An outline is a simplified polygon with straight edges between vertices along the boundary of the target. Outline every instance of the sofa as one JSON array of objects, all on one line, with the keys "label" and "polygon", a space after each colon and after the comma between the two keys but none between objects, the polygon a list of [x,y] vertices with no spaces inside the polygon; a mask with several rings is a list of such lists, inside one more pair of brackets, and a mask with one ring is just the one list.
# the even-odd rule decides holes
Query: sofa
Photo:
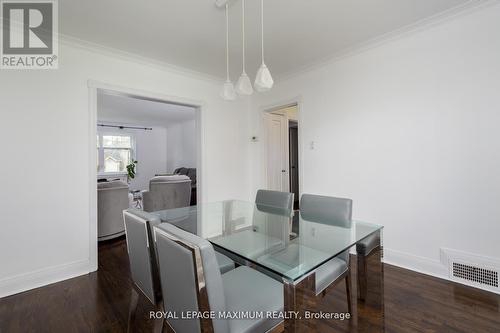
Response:
[{"label": "sofa", "polygon": [[174,174],[188,176],[191,180],[191,195],[190,204],[191,206],[196,205],[197,201],[197,173],[196,168],[191,168],[181,167],[176,169],[175,168]]}]

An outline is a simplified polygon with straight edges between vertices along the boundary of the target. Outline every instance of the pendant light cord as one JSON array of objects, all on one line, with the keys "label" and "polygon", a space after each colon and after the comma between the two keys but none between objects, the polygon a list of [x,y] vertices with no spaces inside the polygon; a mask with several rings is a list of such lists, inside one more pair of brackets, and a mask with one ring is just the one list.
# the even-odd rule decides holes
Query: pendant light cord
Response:
[{"label": "pendant light cord", "polygon": [[243,49],[242,47],[243,53],[243,73],[247,74],[246,73],[245,68],[245,0],[242,0],[242,35]]},{"label": "pendant light cord", "polygon": [[229,74],[229,27],[228,8],[228,4],[226,3],[225,7],[226,25],[226,65],[227,81],[230,81]]},{"label": "pendant light cord", "polygon": [[262,59],[262,64],[264,64],[264,0],[261,0],[261,49],[262,55],[261,53]]}]

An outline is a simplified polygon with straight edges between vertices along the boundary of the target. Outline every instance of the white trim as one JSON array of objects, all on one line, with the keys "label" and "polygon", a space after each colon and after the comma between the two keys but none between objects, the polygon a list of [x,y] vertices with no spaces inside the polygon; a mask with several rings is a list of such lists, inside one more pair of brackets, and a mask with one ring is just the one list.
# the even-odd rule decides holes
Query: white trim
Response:
[{"label": "white trim", "polygon": [[423,19],[409,25],[403,27],[378,36],[374,38],[356,45],[342,49],[322,59],[281,74],[277,74],[275,81],[280,83],[294,78],[303,74],[317,70],[346,58],[353,56],[384,45],[397,40],[408,37],[413,35],[430,29],[460,17],[488,7],[499,4],[499,0],[470,0],[465,3]]},{"label": "white trim", "polygon": [[97,81],[93,80],[88,80],[89,94],[89,126],[90,138],[89,153],[90,165],[89,170],[90,174],[89,197],[89,214],[90,218],[89,223],[89,252],[90,272],[96,271],[98,267],[97,246],[98,242],[97,231],[97,171],[95,167],[97,162],[95,153],[97,130],[97,96],[98,90],[102,90],[107,93],[155,101],[165,102],[190,106],[196,109],[197,149],[197,201],[202,203],[203,193],[203,175],[205,162],[204,149],[204,118],[202,110],[206,109],[206,103],[203,101],[160,93],[125,87]]},{"label": "white trim", "polygon": [[281,109],[276,110],[266,111],[261,115],[264,121],[264,144],[265,142],[264,150],[266,182],[266,189],[276,190],[276,188],[271,188],[269,183],[269,169],[268,160],[269,152],[270,124],[273,120],[269,117],[274,116],[280,119],[281,140],[284,141],[284,156],[282,150],[280,154],[280,159],[281,163],[279,169],[287,171],[286,172],[287,179],[285,183],[283,178],[284,176],[282,171],[280,174],[281,179],[280,182],[280,191],[286,192],[290,192],[290,185],[289,178],[290,180],[289,159],[289,146],[288,123],[288,115],[283,113],[277,113]]},{"label": "white trim", "polygon": [[168,95],[160,92],[150,91],[127,87],[103,82],[95,80],[89,79],[87,84],[89,88],[93,88],[103,90],[108,94],[113,94],[122,96],[126,96],[145,99],[147,100],[164,102],[167,101],[173,104],[184,105],[194,107],[204,107],[207,105],[204,101],[195,99],[172,95]]},{"label": "white trim", "polygon": [[97,164],[97,159],[95,151],[97,144],[97,95],[97,87],[89,87],[89,103],[88,107],[89,111],[89,158],[90,162],[89,175],[89,249],[89,256],[88,260],[90,264],[89,272],[97,271],[98,267],[98,255],[97,240],[98,236],[97,223],[97,168],[95,167]]},{"label": "white trim", "polygon": [[446,267],[438,260],[434,260],[429,258],[422,257],[407,253],[395,250],[384,248],[383,250],[384,254],[383,261],[385,263],[404,268],[410,270],[448,280],[448,271]]},{"label": "white trim", "polygon": [[184,67],[178,66],[162,61],[132,53],[118,49],[95,43],[64,34],[59,34],[59,43],[65,45],[72,47],[81,49],[90,52],[112,57],[114,58],[132,62],[147,66],[151,68],[167,71],[195,79],[219,84],[226,79],[222,76],[220,77],[197,71]]},{"label": "white trim", "polygon": [[0,280],[0,298],[8,296],[32,289],[44,286],[65,280],[85,274],[89,272],[90,262],[86,259],[80,261],[49,267]]},{"label": "white trim", "polygon": [[[460,283],[450,277],[449,273],[449,269],[447,264],[448,260],[446,253],[458,254],[462,255],[465,254],[471,257],[471,254],[445,248],[441,248],[440,260],[434,260],[429,258],[417,256],[407,253],[399,251],[388,249],[384,247],[383,252],[384,252],[383,261],[385,263],[420,273],[463,285],[495,293],[500,295],[500,291],[479,287],[481,286],[474,286],[467,284]],[[484,262],[500,264],[500,262],[496,259],[488,257],[474,256],[475,260],[482,263]]]},{"label": "white trim", "polygon": [[[487,7],[498,4],[498,0],[470,0],[465,3],[426,18],[420,20],[414,23],[381,35],[372,39],[341,50],[318,61],[305,65],[284,73],[276,75],[275,82],[280,82],[285,81],[297,76],[322,67],[335,62],[341,59],[358,54],[385,44],[392,41],[426,30],[459,17]],[[157,69],[165,70],[193,78],[219,84],[225,80],[225,77],[212,75],[151,58],[81,39],[71,36],[62,34],[58,34],[59,42],[61,44],[120,59],[134,62]]]},{"label": "white trim", "polygon": [[471,262],[483,265],[491,266],[497,269],[500,269],[500,259],[471,253],[459,250],[442,247],[440,251],[441,264],[448,266],[451,260],[456,259],[465,259]]},{"label": "white trim", "polygon": [[298,144],[299,156],[298,160],[299,166],[299,200],[303,192],[304,176],[303,168],[304,166],[304,149],[302,127],[303,129],[303,105],[302,96],[299,95],[279,102],[259,107],[260,123],[260,135],[262,136],[264,145],[261,150],[262,162],[262,168],[264,168],[263,176],[265,177],[264,183],[268,188],[267,167],[267,139],[265,119],[264,114],[288,107],[295,106],[297,107],[298,119],[297,118],[298,128]]}]

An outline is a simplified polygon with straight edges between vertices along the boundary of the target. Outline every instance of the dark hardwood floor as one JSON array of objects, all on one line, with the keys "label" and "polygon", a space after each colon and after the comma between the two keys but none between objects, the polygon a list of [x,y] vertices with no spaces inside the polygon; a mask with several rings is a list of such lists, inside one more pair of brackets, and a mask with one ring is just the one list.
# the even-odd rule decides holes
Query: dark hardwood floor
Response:
[{"label": "dark hardwood floor", "polygon": [[[0,299],[0,333],[23,332],[126,332],[130,291],[129,268],[124,238],[99,245],[99,271],[94,273]],[[382,330],[379,324],[374,325],[370,312],[357,314],[363,317],[363,326],[359,317],[356,325],[349,321],[319,320],[317,324],[317,332],[438,332],[462,332],[467,333],[500,332],[500,295],[496,295],[388,265],[384,265],[384,293],[385,315],[382,321]],[[343,282],[327,293],[318,303],[318,310],[346,312],[347,307],[345,297],[345,287]],[[146,300],[141,298],[138,305],[135,324],[130,332],[152,332],[152,321],[147,319],[149,312],[154,309]],[[353,282],[353,295],[356,295],[356,286]],[[355,281],[355,268],[353,268],[353,281]],[[164,332],[169,331],[166,324]],[[352,259],[352,266],[357,263]]]}]

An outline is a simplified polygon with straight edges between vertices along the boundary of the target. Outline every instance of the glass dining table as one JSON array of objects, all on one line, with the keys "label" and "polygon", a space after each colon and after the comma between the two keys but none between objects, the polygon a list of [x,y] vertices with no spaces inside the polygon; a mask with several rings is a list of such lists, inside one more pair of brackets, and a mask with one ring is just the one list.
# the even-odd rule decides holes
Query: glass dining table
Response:
[{"label": "glass dining table", "polygon": [[[351,316],[357,314],[360,321],[356,323],[359,328],[364,326],[363,320],[359,315],[364,311],[371,314],[375,311],[383,310],[383,277],[381,236],[383,227],[379,225],[353,220],[349,226],[335,226],[334,221],[322,220],[309,221],[303,218],[299,212],[276,207],[235,200],[228,200],[194,206],[151,212],[160,218],[163,223],[171,223],[184,230],[209,240],[216,250],[228,256],[238,264],[250,266],[284,284],[284,298],[285,328],[286,332],[314,331],[316,320],[305,320],[317,316],[317,298],[315,291],[316,270],[343,252],[352,248],[368,239],[376,237],[376,255],[370,254],[370,260],[366,260],[368,256],[358,254],[357,267],[357,289],[358,299],[356,308]],[[367,324],[373,332],[373,324]],[[359,288],[368,290],[361,293]],[[383,311],[378,315],[383,317]]]}]

